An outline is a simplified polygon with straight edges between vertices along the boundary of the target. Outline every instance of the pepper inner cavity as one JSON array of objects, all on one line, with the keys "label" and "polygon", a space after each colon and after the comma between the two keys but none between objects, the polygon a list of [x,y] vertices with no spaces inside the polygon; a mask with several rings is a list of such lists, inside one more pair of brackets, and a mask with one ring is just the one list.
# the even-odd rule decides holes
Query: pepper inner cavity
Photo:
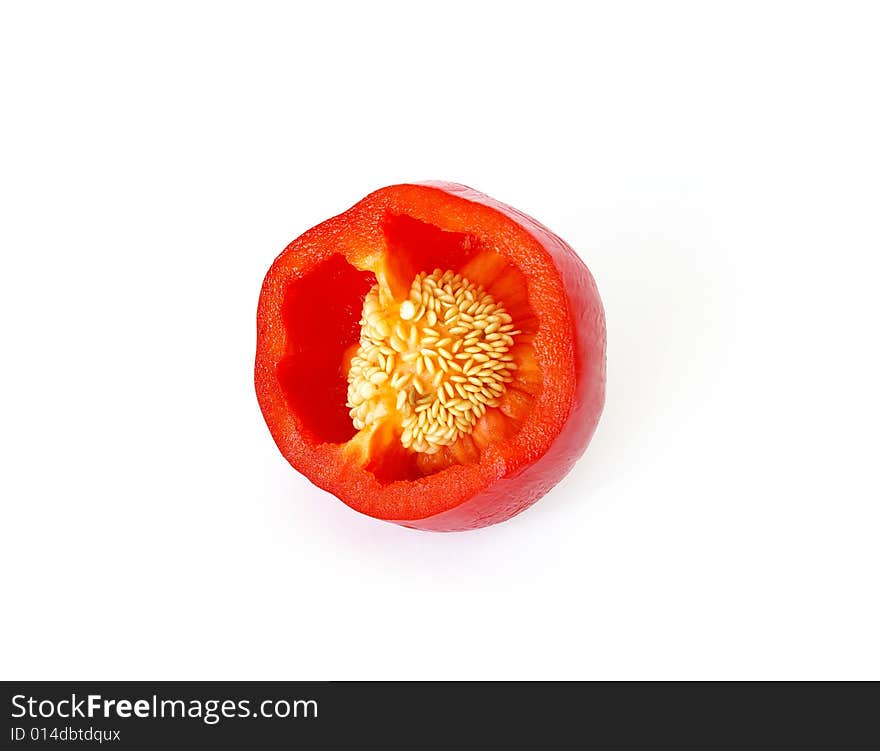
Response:
[{"label": "pepper inner cavity", "polygon": [[348,377],[347,405],[356,430],[371,428],[386,420],[399,425],[401,445],[415,452],[433,454],[470,432],[488,408],[496,408],[517,367],[511,349],[519,332],[502,304],[480,286],[454,272],[438,270],[418,273],[413,281],[407,298],[402,303],[388,298],[376,283],[364,298],[359,346],[351,361]]}]

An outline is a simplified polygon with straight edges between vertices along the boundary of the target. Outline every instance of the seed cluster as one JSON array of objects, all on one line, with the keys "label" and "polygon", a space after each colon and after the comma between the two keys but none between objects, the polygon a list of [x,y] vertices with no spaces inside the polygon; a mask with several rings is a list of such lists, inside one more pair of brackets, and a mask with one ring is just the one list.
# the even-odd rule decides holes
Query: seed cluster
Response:
[{"label": "seed cluster", "polygon": [[517,333],[509,313],[480,286],[453,272],[437,270],[419,273],[412,283],[408,298],[404,302],[381,306],[378,284],[366,295],[363,306],[359,349],[352,359],[348,376],[347,404],[355,428],[359,430],[397,413],[402,430],[400,438],[403,447],[429,454],[455,442],[460,435],[470,433],[487,408],[496,407],[517,366],[510,351]]}]

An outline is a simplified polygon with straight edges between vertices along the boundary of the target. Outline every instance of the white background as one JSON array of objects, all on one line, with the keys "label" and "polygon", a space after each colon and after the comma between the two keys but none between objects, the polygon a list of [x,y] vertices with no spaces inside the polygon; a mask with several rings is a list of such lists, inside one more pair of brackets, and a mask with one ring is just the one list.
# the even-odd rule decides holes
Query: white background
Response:
[{"label": "white background", "polygon": [[[4,3],[0,24],[2,415],[2,678],[880,678],[878,590],[878,317],[880,176],[877,19],[868,3],[483,3],[224,4]],[[431,178],[464,182],[537,217],[579,250],[596,277],[608,314],[607,407],[590,450],[561,485],[523,515],[493,528],[453,536],[420,533],[364,518],[312,486],[284,462],[263,423],[252,387],[256,303],[263,276],[276,254],[295,236],[385,184]]]}]

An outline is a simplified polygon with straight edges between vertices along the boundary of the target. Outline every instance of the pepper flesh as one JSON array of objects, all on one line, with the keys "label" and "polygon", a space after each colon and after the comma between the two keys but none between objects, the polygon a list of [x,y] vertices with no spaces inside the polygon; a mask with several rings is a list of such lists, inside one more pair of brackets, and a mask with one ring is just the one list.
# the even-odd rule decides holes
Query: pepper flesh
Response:
[{"label": "pepper flesh", "polygon": [[[471,189],[448,182],[392,186],[373,193],[351,209],[303,234],[278,257],[267,275],[260,298],[255,379],[259,402],[272,435],[285,457],[310,480],[365,514],[407,526],[442,531],[469,529],[505,520],[532,504],[564,476],[586,448],[602,410],[605,379],[605,325],[601,303],[591,274],[571,248],[536,221]],[[413,281],[434,271],[466,279],[502,306],[517,334],[510,350],[510,378],[469,428],[428,452],[405,445],[401,420],[378,419],[360,428],[350,413],[351,366],[362,342],[365,303],[372,290],[397,312],[411,298]]]}]

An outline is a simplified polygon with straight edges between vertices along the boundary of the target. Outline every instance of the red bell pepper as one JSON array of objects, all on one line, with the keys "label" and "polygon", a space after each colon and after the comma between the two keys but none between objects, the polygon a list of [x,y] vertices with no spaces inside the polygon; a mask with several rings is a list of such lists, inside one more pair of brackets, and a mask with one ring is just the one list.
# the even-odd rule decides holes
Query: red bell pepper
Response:
[{"label": "red bell pepper", "polygon": [[601,302],[593,278],[584,263],[565,242],[530,217],[458,183],[434,183],[394,185],[374,192],[347,211],[312,228],[291,243],[274,262],[265,279],[259,300],[255,383],[259,404],[275,442],[288,461],[311,481],[364,514],[414,528],[442,531],[473,529],[506,520],[534,503],[564,476],[587,447],[604,404],[606,330]]}]

